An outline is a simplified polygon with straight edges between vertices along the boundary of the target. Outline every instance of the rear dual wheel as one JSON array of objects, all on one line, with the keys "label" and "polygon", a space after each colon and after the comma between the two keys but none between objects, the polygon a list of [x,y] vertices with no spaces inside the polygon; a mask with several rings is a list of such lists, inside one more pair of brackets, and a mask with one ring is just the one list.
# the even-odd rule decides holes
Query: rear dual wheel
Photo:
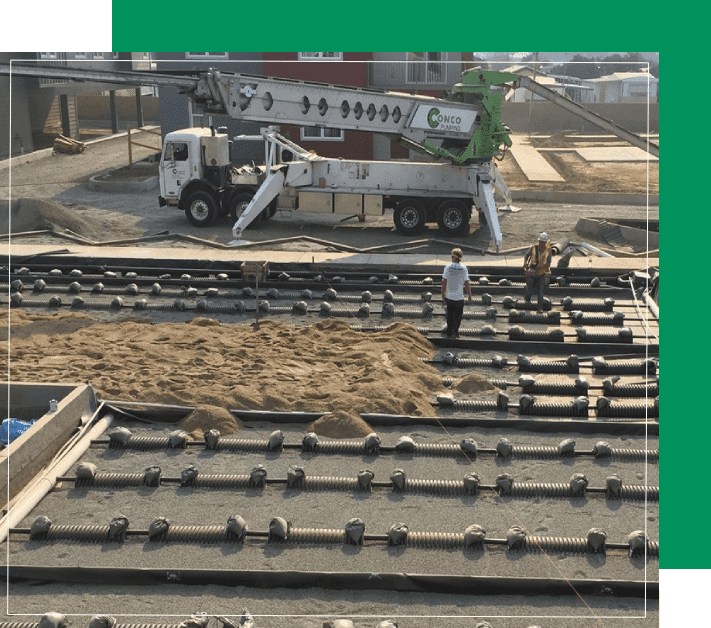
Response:
[{"label": "rear dual wheel", "polygon": [[458,235],[466,233],[471,216],[471,210],[469,206],[461,200],[455,199],[451,199],[443,202],[438,209],[437,214],[437,222],[440,230],[449,235]]},{"label": "rear dual wheel", "polygon": [[426,211],[424,205],[419,201],[415,199],[406,199],[399,202],[395,207],[393,215],[394,222],[397,230],[406,235],[413,235],[419,232],[424,228],[426,221]]}]

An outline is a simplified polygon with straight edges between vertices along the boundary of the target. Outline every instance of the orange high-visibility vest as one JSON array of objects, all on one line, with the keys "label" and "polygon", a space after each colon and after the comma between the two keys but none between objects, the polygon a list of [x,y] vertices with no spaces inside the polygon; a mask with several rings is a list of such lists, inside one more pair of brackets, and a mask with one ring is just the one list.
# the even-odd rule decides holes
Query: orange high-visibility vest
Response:
[{"label": "orange high-visibility vest", "polygon": [[552,251],[550,243],[547,242],[544,246],[543,254],[539,256],[538,248],[537,244],[532,245],[525,257],[524,262],[524,269],[536,270],[536,274],[540,276],[549,273],[552,255]]}]

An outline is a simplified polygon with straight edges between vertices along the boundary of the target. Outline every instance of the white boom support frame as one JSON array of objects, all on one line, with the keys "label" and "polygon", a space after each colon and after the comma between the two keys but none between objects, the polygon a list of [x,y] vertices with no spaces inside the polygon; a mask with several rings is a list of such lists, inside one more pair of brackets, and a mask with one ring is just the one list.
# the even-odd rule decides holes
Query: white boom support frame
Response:
[{"label": "white boom support frame", "polygon": [[[267,146],[267,177],[233,226],[234,243],[238,244],[244,229],[260,215],[285,187],[290,187],[325,194],[336,192],[357,194],[392,195],[407,197],[454,197],[473,203],[483,212],[497,251],[501,248],[502,238],[493,191],[496,186],[507,198],[508,190],[499,175],[498,180],[503,189],[496,184],[498,172],[492,163],[462,166],[447,163],[354,161],[324,158],[309,152],[280,135],[275,127],[261,128],[261,135]],[[295,157],[294,161],[277,164],[278,148],[289,149]],[[253,140],[259,136],[239,136],[235,139]]]}]

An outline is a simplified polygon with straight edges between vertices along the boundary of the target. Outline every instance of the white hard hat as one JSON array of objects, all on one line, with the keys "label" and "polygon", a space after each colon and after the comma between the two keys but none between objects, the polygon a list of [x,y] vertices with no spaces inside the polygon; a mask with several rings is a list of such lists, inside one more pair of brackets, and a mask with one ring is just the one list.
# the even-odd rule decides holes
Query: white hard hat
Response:
[{"label": "white hard hat", "polygon": [[544,241],[544,242],[549,240],[548,234],[544,232],[542,233],[541,233],[539,237],[539,241]]}]

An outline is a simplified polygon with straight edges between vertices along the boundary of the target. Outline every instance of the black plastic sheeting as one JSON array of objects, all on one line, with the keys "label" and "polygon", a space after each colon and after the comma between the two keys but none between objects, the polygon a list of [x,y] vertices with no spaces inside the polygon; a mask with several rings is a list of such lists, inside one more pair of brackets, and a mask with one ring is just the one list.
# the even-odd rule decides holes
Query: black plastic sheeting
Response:
[{"label": "black plastic sheeting", "polygon": [[658,600],[660,584],[656,581],[629,581],[621,580],[526,578],[411,574],[400,573],[320,572],[252,570],[165,569],[86,567],[57,567],[9,566],[2,577],[2,581],[17,582],[31,581],[92,584],[152,586],[157,584],[243,586],[255,588],[310,588],[364,590],[390,590],[394,591],[488,595],[508,594],[587,595],[596,595],[624,597],[645,597]]}]

